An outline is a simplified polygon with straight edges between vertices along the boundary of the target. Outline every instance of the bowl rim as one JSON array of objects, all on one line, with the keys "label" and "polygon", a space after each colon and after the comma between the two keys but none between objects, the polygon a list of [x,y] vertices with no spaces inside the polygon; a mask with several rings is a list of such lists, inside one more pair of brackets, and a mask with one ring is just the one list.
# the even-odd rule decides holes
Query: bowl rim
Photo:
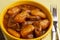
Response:
[{"label": "bowl rim", "polygon": [[34,1],[16,1],[18,2],[14,2],[10,4],[4,8],[3,9],[2,13],[1,11],[0,20],[1,18],[0,23],[1,27],[2,31],[3,31],[9,36],[14,39],[18,39],[18,40],[23,38],[17,38],[9,34],[6,30],[3,25],[3,18],[2,20],[3,16],[2,14],[7,11],[5,11],[6,9],[7,8],[13,6],[11,5],[15,6],[12,4],[17,4],[15,3],[19,4],[21,2],[32,2],[38,4],[42,6],[50,13],[51,19],[51,24],[49,25],[51,25],[49,29],[46,33],[39,37],[35,38],[32,39],[40,39],[45,37],[49,32],[52,28],[53,20],[52,13],[50,12],[49,11],[47,7],[46,7],[42,4],[38,2]]}]

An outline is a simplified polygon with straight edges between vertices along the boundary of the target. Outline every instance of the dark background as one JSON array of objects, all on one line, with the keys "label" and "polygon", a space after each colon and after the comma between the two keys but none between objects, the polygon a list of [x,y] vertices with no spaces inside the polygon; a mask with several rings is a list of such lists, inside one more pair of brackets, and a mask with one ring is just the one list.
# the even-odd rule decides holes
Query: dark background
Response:
[{"label": "dark background", "polygon": [[1,29],[0,30],[0,40],[5,40],[4,36],[3,35]]}]

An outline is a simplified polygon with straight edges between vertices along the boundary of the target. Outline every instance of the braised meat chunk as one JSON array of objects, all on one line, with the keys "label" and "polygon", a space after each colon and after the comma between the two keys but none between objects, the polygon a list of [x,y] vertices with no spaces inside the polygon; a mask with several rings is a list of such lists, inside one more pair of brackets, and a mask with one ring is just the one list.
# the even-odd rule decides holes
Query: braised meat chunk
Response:
[{"label": "braised meat chunk", "polygon": [[20,12],[22,10],[17,7],[12,7],[14,8],[10,8],[8,11],[8,14],[11,15],[15,15],[15,14]]},{"label": "braised meat chunk", "polygon": [[20,36],[20,34],[14,30],[9,28],[6,30],[12,35],[19,38]]},{"label": "braised meat chunk", "polygon": [[26,12],[22,12],[18,14],[17,14],[14,19],[16,22],[20,22],[20,23],[25,21],[25,19],[28,15],[28,13]]},{"label": "braised meat chunk", "polygon": [[40,26],[41,27],[36,27],[35,30],[35,37],[38,37],[42,35],[42,27]]},{"label": "braised meat chunk", "polygon": [[47,18],[46,17],[45,13],[42,12],[36,9],[35,9],[31,11],[31,14],[37,16],[39,16],[43,18]]},{"label": "braised meat chunk", "polygon": [[21,31],[22,38],[23,37],[24,37],[30,33],[34,30],[34,26],[32,25],[28,25],[24,27],[23,27]]},{"label": "braised meat chunk", "polygon": [[44,19],[46,20],[42,20],[40,23],[40,27],[41,25],[43,29],[46,29],[49,25],[50,24],[48,19]]}]

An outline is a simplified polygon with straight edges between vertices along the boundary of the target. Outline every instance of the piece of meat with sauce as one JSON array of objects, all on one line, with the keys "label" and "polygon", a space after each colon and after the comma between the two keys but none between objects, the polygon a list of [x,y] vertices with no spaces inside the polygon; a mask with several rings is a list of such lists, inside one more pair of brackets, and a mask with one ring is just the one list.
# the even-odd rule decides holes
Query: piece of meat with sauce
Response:
[{"label": "piece of meat with sauce", "polygon": [[40,25],[40,21],[36,21],[32,24],[35,26],[35,31],[34,29],[35,33],[35,37],[38,37],[42,35],[42,27]]},{"label": "piece of meat with sauce", "polygon": [[17,24],[11,17],[8,21],[7,25],[9,29],[10,28],[15,29],[15,30],[20,31],[20,27],[21,27],[18,22]]},{"label": "piece of meat with sauce", "polygon": [[33,25],[38,27],[41,26],[43,28],[41,29],[46,29],[49,25],[50,23],[48,19],[43,19],[45,20],[35,21],[33,24]]},{"label": "piece of meat with sauce", "polygon": [[16,26],[16,24],[13,19],[13,18],[10,17],[7,24],[8,27],[12,27]]},{"label": "piece of meat with sauce", "polygon": [[25,19],[28,15],[28,13],[24,11],[25,12],[22,12],[16,15],[14,19],[15,21],[21,23],[25,21]]},{"label": "piece of meat with sauce", "polygon": [[26,26],[22,28],[20,34],[21,32],[22,37],[24,37],[28,35],[30,33],[35,29],[33,25],[26,25]]},{"label": "piece of meat with sauce", "polygon": [[46,18],[46,17],[45,13],[44,13],[37,9],[35,9],[31,11],[31,15],[38,16],[40,16],[42,18]]},{"label": "piece of meat with sauce", "polygon": [[42,27],[40,25],[40,21],[36,21],[32,24],[35,26],[34,34],[35,32],[35,37],[38,37],[42,35]]},{"label": "piece of meat with sauce", "polygon": [[12,8],[11,8],[6,12],[10,15],[15,15],[21,11],[22,10],[18,7],[14,7]]},{"label": "piece of meat with sauce", "polygon": [[39,27],[35,27],[35,37],[38,37],[42,35],[42,27],[41,26]]},{"label": "piece of meat with sauce", "polygon": [[40,23],[40,27],[41,25],[42,29],[47,29],[45,28],[49,27],[50,22],[49,21],[48,19],[44,19],[46,20],[42,20]]},{"label": "piece of meat with sauce", "polygon": [[12,35],[18,38],[20,37],[20,34],[14,30],[10,28],[8,28],[7,31]]}]

